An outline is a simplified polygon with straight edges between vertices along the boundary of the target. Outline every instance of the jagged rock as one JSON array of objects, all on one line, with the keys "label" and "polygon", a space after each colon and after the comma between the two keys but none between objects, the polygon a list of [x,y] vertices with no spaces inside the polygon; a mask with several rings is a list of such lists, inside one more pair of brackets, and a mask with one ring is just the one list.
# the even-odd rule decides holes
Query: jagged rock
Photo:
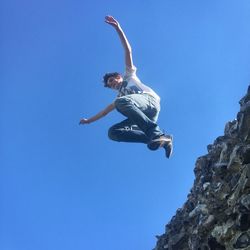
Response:
[{"label": "jagged rock", "polygon": [[235,120],[228,122],[225,127],[224,134],[227,136],[231,137],[235,137],[237,135],[238,123],[238,122],[236,118]]},{"label": "jagged rock", "polygon": [[203,227],[206,229],[204,230],[208,230],[214,225],[215,221],[215,216],[213,215],[209,215],[205,221],[204,220]]},{"label": "jagged rock", "polygon": [[191,218],[201,213],[204,214],[208,214],[208,210],[206,205],[204,204],[200,204],[198,205],[189,213],[189,217]]},{"label": "jagged rock", "polygon": [[244,233],[242,233],[237,239],[236,243],[234,245],[235,249],[239,249],[248,248],[246,247],[250,246],[250,234],[246,232]]},{"label": "jagged rock", "polygon": [[207,189],[210,185],[210,184],[211,183],[207,182],[203,184],[203,190],[206,191]]},{"label": "jagged rock", "polygon": [[200,157],[196,161],[194,170],[195,178],[193,186],[187,196],[187,200],[182,207],[176,211],[176,214],[166,226],[166,232],[160,236],[157,236],[157,244],[154,250],[233,250],[237,249],[246,250],[250,250],[250,85],[246,94],[240,101],[240,110],[237,115],[237,119],[227,123],[224,130],[224,135],[217,138],[214,143],[207,146],[208,154]]},{"label": "jagged rock", "polygon": [[243,153],[242,154],[242,160],[243,158],[242,164],[249,164],[250,162],[250,146],[246,146],[244,149]]},{"label": "jagged rock", "polygon": [[250,194],[245,194],[247,195],[244,195],[241,197],[240,204],[246,208],[249,212],[250,214]]},{"label": "jagged rock", "polygon": [[224,250],[226,249],[225,246],[218,243],[215,238],[211,237],[208,239],[208,243],[209,249],[214,250]]},{"label": "jagged rock", "polygon": [[243,105],[242,106],[240,112],[239,111],[238,116],[239,126],[238,124],[239,130],[239,135],[241,139],[245,141],[249,140],[250,121],[250,115],[249,117],[250,109],[250,101],[249,101]]},{"label": "jagged rock", "polygon": [[243,149],[243,145],[239,144],[241,145],[237,145],[234,149],[231,155],[230,156],[230,160],[228,165],[228,169],[233,172],[238,172],[242,164],[242,159],[241,157]]},{"label": "jagged rock", "polygon": [[211,234],[219,243],[223,243],[226,239],[227,240],[232,237],[234,233],[234,229],[235,223],[233,220],[229,220],[228,222],[224,223],[223,224],[219,226],[215,226],[213,230],[212,229]]},{"label": "jagged rock", "polygon": [[250,214],[244,213],[240,214],[239,214],[236,221],[236,225],[240,228],[241,231],[245,231],[250,228]]}]

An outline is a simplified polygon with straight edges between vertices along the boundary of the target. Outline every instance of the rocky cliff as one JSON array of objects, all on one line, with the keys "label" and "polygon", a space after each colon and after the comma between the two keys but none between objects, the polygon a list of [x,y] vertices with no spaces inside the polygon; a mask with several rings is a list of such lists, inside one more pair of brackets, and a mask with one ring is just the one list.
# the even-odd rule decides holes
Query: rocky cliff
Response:
[{"label": "rocky cliff", "polygon": [[217,138],[212,145],[208,145],[208,154],[200,157],[196,161],[194,170],[195,176],[195,180],[192,188],[183,207],[177,210],[176,214],[166,226],[165,232],[162,236],[157,236],[157,244],[154,250],[228,250],[235,249],[250,250],[250,85],[247,94],[240,101],[240,110],[235,120],[227,123],[225,127],[224,135]]}]

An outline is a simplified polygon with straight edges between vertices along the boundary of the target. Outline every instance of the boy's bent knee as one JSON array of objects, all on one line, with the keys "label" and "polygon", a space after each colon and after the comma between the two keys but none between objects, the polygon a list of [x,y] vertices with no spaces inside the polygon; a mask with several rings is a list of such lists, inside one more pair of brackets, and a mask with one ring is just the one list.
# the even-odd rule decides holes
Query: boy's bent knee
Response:
[{"label": "boy's bent knee", "polygon": [[131,99],[132,98],[126,97],[128,96],[122,96],[124,97],[120,97],[116,98],[115,102],[114,103],[117,110],[118,108],[118,110],[123,107],[126,106],[131,105],[133,103]]},{"label": "boy's bent knee", "polygon": [[117,134],[117,132],[115,128],[114,127],[113,125],[110,129],[109,127],[108,134],[109,139],[115,141],[119,141]]}]

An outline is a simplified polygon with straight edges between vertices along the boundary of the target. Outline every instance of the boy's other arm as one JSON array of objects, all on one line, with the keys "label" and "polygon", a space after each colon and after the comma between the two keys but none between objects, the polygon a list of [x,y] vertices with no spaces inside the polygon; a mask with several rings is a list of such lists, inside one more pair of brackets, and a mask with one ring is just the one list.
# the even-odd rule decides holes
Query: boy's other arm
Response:
[{"label": "boy's other arm", "polygon": [[109,113],[115,109],[115,107],[114,103],[113,103],[109,105],[104,109],[95,115],[87,119],[85,118],[80,119],[79,125],[88,124],[96,121],[105,116]]},{"label": "boy's other arm", "polygon": [[115,28],[118,34],[124,49],[125,53],[125,61],[126,67],[131,68],[133,67],[132,50],[132,49],[128,40],[120,25],[118,21],[111,16],[106,16],[105,18],[105,22],[109,24]]}]

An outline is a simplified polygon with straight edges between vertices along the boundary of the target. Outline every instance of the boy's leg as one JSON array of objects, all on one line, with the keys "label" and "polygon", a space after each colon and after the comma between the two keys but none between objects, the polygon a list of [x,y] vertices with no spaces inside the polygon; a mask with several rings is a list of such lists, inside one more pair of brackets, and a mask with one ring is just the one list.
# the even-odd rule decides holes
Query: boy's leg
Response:
[{"label": "boy's leg", "polygon": [[165,149],[166,157],[171,157],[173,147],[172,142],[172,137],[164,134],[160,129],[156,122],[158,115],[160,107],[159,107],[151,96],[146,95],[134,94],[136,95],[131,94],[133,95],[129,95],[117,98],[115,102],[116,109],[121,113],[127,117],[135,124],[140,128],[149,139],[147,143],[150,150],[155,150],[161,147]]},{"label": "boy's leg", "polygon": [[142,130],[140,130],[138,126],[128,119],[114,125],[109,129],[108,134],[109,138],[112,140],[122,142],[136,142],[143,143],[147,144],[149,141],[149,139]]},{"label": "boy's leg", "polygon": [[151,98],[147,95],[139,94],[131,94],[133,95],[129,95],[117,98],[115,102],[116,109],[121,113],[127,117],[132,123],[137,125],[146,135],[150,140],[157,137],[161,136],[163,134],[156,122],[153,119],[159,111],[154,107],[152,105],[150,102],[149,98]]}]

